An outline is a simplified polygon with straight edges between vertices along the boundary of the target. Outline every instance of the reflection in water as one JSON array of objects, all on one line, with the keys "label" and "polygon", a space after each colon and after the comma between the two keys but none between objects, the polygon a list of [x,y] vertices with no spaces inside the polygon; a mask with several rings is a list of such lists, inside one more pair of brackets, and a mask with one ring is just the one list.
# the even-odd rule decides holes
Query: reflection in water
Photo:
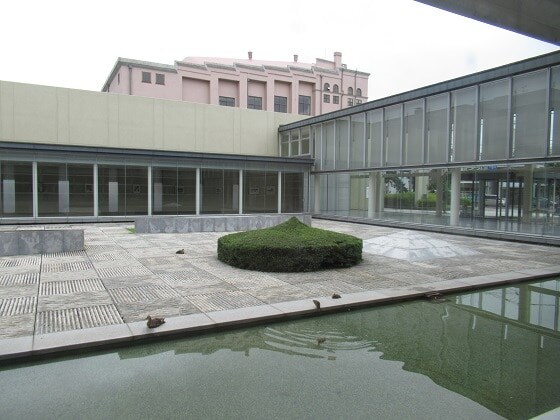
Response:
[{"label": "reflection in water", "polygon": [[[46,418],[71,417],[69,398],[82,418],[119,413],[120,418],[145,418],[156,413],[163,418],[309,418],[313,417],[392,418],[418,417],[423,418],[492,418],[492,412],[508,418],[528,418],[560,406],[560,353],[559,310],[560,280],[548,280],[453,296],[444,303],[416,301],[229,332],[131,347],[112,352],[0,370],[0,383],[10,384],[0,398],[0,416],[33,417],[37,412]],[[158,399],[146,399],[146,391],[158,393]],[[25,395],[35,395],[32,404]],[[54,411],[44,411],[49,402]],[[105,401],[103,405],[96,404],[97,399]]]},{"label": "reflection in water", "polygon": [[[532,416],[560,406],[560,349],[559,314],[560,280],[547,280],[464,294],[451,298],[445,303],[436,304],[426,301],[398,304],[384,307],[274,325],[266,328],[255,328],[208,337],[201,337],[175,343],[173,347],[176,354],[187,353],[209,354],[224,349],[244,353],[247,357],[253,349],[269,350],[289,355],[334,360],[339,352],[363,349],[382,353],[382,359],[404,362],[403,369],[426,375],[439,385],[465,396],[508,418]],[[144,349],[133,347],[119,352],[121,357],[140,357]],[[317,337],[324,337],[326,342],[318,344]]]}]

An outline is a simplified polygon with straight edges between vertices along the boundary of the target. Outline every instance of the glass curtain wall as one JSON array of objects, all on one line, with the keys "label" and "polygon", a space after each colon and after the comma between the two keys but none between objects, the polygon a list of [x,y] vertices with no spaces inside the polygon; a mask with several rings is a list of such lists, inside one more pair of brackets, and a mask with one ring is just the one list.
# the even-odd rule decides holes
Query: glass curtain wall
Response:
[{"label": "glass curtain wall", "polygon": [[39,162],[37,165],[38,187],[38,217],[52,216],[56,217],[61,216],[93,216],[94,212],[93,207],[93,165],[80,164],[48,163]]},{"label": "glass curtain wall", "polygon": [[[452,173],[460,172],[459,225],[477,228],[534,233],[558,232],[560,222],[558,181],[560,162],[537,162],[542,158],[560,156],[560,65],[451,91],[378,108],[322,123],[321,165],[315,166],[318,171],[343,170],[347,168],[374,172],[371,182],[385,191],[375,193],[374,202],[375,216],[390,219],[416,220],[444,224],[450,224],[451,185]],[[321,210],[327,213],[348,214],[367,214],[369,181],[369,172],[318,173],[321,180]],[[464,163],[463,167],[449,166]],[[518,163],[514,159],[525,159]]]},{"label": "glass curtain wall", "polygon": [[286,133],[281,133],[280,138],[280,155],[286,157],[286,156],[290,156],[290,136],[288,132],[284,132]]},{"label": "glass curtain wall", "polygon": [[261,171],[245,170],[243,173],[243,213],[273,213],[278,211],[278,171]]},{"label": "glass curtain wall", "polygon": [[546,102],[547,98],[547,71],[544,70],[514,77],[513,76],[512,116],[511,127],[512,133],[511,157],[527,158],[532,157],[545,157],[547,154],[547,106]]},{"label": "glass curtain wall", "polygon": [[323,123],[322,139],[322,143],[321,147],[322,153],[322,170],[329,170],[334,169],[335,147],[335,121]]},{"label": "glass curtain wall", "polygon": [[206,168],[201,170],[201,214],[234,214],[239,213],[239,170],[219,169],[214,169]]},{"label": "glass curtain wall", "polygon": [[503,159],[509,155],[508,146],[508,113],[509,91],[509,80],[505,79],[494,82],[480,85],[479,113],[480,117],[479,127],[480,135],[479,156],[479,160],[494,160]]},{"label": "glass curtain wall", "polygon": [[550,104],[549,115],[550,126],[548,136],[548,145],[549,155],[560,156],[560,66],[551,68]]},{"label": "glass curtain wall", "polygon": [[166,215],[195,214],[196,210],[196,169],[191,168],[165,167],[153,166],[152,171],[152,214],[157,215]]},{"label": "glass curtain wall", "polygon": [[[162,159],[149,168],[152,162],[135,160],[133,164],[117,164],[110,156],[101,163],[93,164],[51,162],[0,161],[0,218],[33,217],[36,208],[38,217],[95,217],[143,215],[179,215],[196,214],[197,196],[197,169],[193,167],[181,167],[175,159]],[[299,163],[279,162],[242,162],[225,161],[217,163],[223,168],[200,168],[200,211],[204,214],[239,214],[241,209],[243,213],[278,213],[280,205],[282,212],[307,212],[309,189],[309,169]],[[34,189],[34,169],[35,165],[37,169],[37,181]],[[189,160],[185,160],[184,165],[192,164]],[[244,174],[241,181],[240,170]],[[97,202],[97,212],[93,202]],[[151,186],[147,183],[151,177]]]},{"label": "glass curtain wall", "polygon": [[289,156],[296,156],[300,155],[300,133],[299,129],[295,129],[297,130],[291,130],[290,133],[290,152]]},{"label": "glass curtain wall", "polygon": [[336,120],[336,149],[336,160],[335,169],[348,169],[349,165],[349,136],[350,118],[344,118]]},{"label": "glass curtain wall", "polygon": [[31,162],[4,161],[0,161],[0,213],[2,217],[33,217],[33,171]]},{"label": "glass curtain wall", "polygon": [[350,149],[351,153],[350,160],[350,168],[363,168],[365,163],[364,157],[365,159],[365,113],[355,115],[351,116],[351,138]]},{"label": "glass curtain wall", "polygon": [[350,176],[350,214],[353,216],[364,217],[367,215],[368,205],[368,201],[369,173],[352,173]]},{"label": "glass curtain wall", "polygon": [[366,112],[366,134],[367,140],[366,145],[367,149],[366,153],[367,159],[367,167],[378,167],[382,166],[382,160],[383,130],[383,109]]},{"label": "glass curtain wall", "polygon": [[314,158],[318,169],[321,169],[322,159],[321,139],[322,137],[322,124],[312,126],[311,131],[311,145],[310,143],[311,151],[311,157]]},{"label": "glass curtain wall", "polygon": [[404,104],[404,127],[403,150],[403,164],[408,165],[419,164],[423,163],[424,117],[424,100],[416,100]]},{"label": "glass curtain wall", "polygon": [[384,211],[381,216],[388,219],[405,220],[414,222],[447,224],[450,199],[450,174],[444,169],[437,169],[431,170],[421,169],[412,171],[396,171],[385,174],[384,179],[384,188],[383,203]]},{"label": "glass curtain wall", "polygon": [[397,105],[385,108],[385,114],[384,127],[385,131],[384,144],[384,162],[385,166],[399,166],[401,163],[401,148],[402,126],[402,120],[401,116],[402,112],[402,105]]},{"label": "glass curtain wall", "polygon": [[320,175],[321,191],[321,212],[344,215],[349,215],[350,211],[350,174],[343,173],[341,174],[324,174]]},{"label": "glass curtain wall", "polygon": [[442,95],[432,96],[427,98],[426,108],[426,147],[428,152],[426,157],[427,163],[446,163],[448,160],[448,120],[449,98],[447,93]]},{"label": "glass curtain wall", "polygon": [[300,144],[300,155],[306,155],[310,154],[310,127],[303,127],[300,132],[301,137]]},{"label": "glass curtain wall", "polygon": [[282,206],[281,211],[284,213],[295,213],[304,211],[304,174],[300,173],[282,172]]},{"label": "glass curtain wall", "polygon": [[476,160],[477,146],[477,89],[474,87],[451,92],[451,140],[450,144],[451,150],[451,162],[468,162]]},{"label": "glass curtain wall", "polygon": [[99,212],[99,216],[124,215],[144,215],[148,214],[148,168],[140,166],[116,165],[110,165],[98,164]]}]

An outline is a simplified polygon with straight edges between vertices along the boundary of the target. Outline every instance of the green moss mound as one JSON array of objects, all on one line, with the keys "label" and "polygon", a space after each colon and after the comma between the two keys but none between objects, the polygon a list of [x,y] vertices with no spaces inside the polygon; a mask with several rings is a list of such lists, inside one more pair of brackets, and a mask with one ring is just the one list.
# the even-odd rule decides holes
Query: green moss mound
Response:
[{"label": "green moss mound", "polygon": [[271,272],[307,272],[330,268],[351,267],[362,260],[362,240],[353,236],[310,227],[301,222],[293,216],[291,219],[274,227],[231,234],[221,237],[218,241],[218,259],[223,262],[235,267],[252,270]]}]

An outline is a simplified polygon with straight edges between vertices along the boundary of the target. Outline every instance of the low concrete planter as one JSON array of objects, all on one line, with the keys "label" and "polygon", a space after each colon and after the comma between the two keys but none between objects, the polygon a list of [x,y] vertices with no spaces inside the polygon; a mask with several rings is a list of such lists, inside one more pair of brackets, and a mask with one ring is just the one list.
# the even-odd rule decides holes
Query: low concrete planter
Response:
[{"label": "low concrete planter", "polygon": [[311,214],[296,213],[298,214],[265,214],[243,215],[174,216],[141,216],[135,218],[135,229],[136,233],[178,233],[201,232],[228,232],[245,231],[271,227],[284,222],[292,217],[296,217],[302,222],[311,226]]},{"label": "low concrete planter", "polygon": [[27,255],[79,251],[84,249],[84,231],[80,229],[40,230],[12,230],[0,231],[0,256]]}]

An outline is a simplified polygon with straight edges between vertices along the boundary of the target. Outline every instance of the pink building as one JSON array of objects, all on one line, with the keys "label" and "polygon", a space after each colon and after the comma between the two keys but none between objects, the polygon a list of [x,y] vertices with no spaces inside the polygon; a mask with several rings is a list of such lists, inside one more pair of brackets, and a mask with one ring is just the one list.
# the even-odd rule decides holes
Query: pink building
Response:
[{"label": "pink building", "polygon": [[367,101],[369,73],[348,69],[347,65],[342,63],[342,53],[335,52],[333,61],[316,58],[315,64],[298,62],[298,56],[294,55],[292,62],[254,60],[250,51],[247,59],[188,57],[171,65],[119,58],[102,89],[103,92],[108,92],[158,98],[297,114],[306,115],[318,115],[359,104]]}]

